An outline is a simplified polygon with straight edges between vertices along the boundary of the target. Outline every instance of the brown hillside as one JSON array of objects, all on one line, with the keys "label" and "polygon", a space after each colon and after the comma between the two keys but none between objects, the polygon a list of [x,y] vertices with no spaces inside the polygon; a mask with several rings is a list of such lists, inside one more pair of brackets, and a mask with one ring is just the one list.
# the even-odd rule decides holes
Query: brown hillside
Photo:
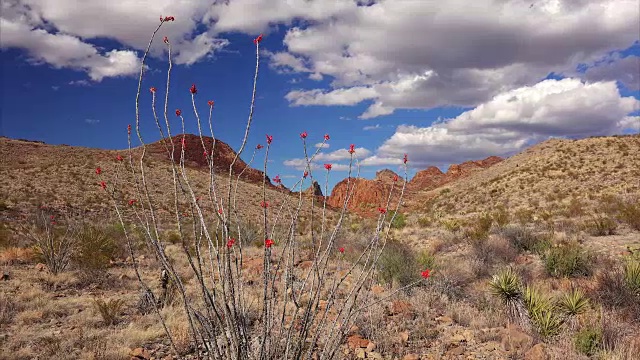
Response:
[{"label": "brown hillside", "polygon": [[539,144],[503,161],[498,162],[483,171],[475,172],[471,175],[447,185],[448,190],[433,188],[418,192],[411,202],[410,208],[441,214],[460,215],[489,211],[499,206],[504,206],[512,211],[523,210],[544,210],[558,214],[569,211],[589,212],[596,210],[598,201],[607,196],[640,196],[640,136],[597,137],[575,140],[552,139]]}]

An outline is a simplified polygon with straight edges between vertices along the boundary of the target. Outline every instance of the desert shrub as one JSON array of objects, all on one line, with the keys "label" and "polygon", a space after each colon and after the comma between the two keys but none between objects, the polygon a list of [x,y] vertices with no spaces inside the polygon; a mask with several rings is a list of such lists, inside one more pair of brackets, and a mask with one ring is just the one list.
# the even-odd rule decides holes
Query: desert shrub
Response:
[{"label": "desert shrub", "polygon": [[514,217],[517,222],[521,225],[525,225],[532,222],[533,220],[533,210],[529,209],[521,208],[517,210],[516,210],[514,214]]},{"label": "desert shrub", "polygon": [[51,273],[56,274],[63,271],[69,266],[75,247],[75,239],[73,235],[73,230],[71,226],[62,222],[53,214],[42,209],[37,210],[30,226],[26,228],[26,233],[33,243],[37,258],[41,262],[45,264]]},{"label": "desert shrub", "polygon": [[579,198],[573,197],[567,206],[566,211],[566,215],[569,217],[577,217],[582,216],[585,214],[584,203]]},{"label": "desert shrub", "polygon": [[[405,227],[406,225],[406,217],[407,216],[402,213],[398,212],[393,212],[389,214],[389,219],[393,219],[391,222],[391,228],[396,229],[401,229]],[[392,216],[395,214],[395,217]]]},{"label": "desert shrub", "polygon": [[515,248],[521,251],[528,251],[536,253],[542,253],[550,247],[551,243],[547,234],[543,234],[537,233],[530,229],[523,226],[511,225],[513,226],[508,226],[502,230],[501,234],[513,244]]},{"label": "desert shrub", "polygon": [[408,246],[396,241],[388,241],[380,257],[378,264],[378,275],[385,283],[392,284],[396,284],[400,286],[405,286],[419,279],[420,277],[420,268],[414,252]]},{"label": "desert shrub", "polygon": [[635,230],[640,231],[640,202],[630,200],[626,202],[621,202],[619,209],[619,219],[624,222],[630,227]]},{"label": "desert shrub", "polygon": [[640,261],[635,259],[628,259],[624,266],[624,280],[625,284],[632,294],[636,296],[640,296]]},{"label": "desert shrub", "polygon": [[434,269],[436,266],[436,258],[434,254],[433,253],[426,250],[423,250],[418,253],[416,260],[421,269]]},{"label": "desert shrub", "polygon": [[548,274],[554,277],[568,277],[587,276],[592,273],[592,265],[593,255],[586,251],[577,243],[565,244],[550,248],[544,256],[544,266]]},{"label": "desert shrub", "polygon": [[103,270],[109,266],[110,260],[116,257],[116,254],[121,254],[115,239],[106,233],[106,229],[91,225],[85,225],[75,232],[76,242],[76,248],[71,259],[78,268],[88,272],[93,272]]},{"label": "desert shrub", "polygon": [[508,225],[510,221],[510,216],[505,207],[503,206],[499,206],[492,214],[491,216],[493,220],[497,227],[501,229]]},{"label": "desert shrub", "polygon": [[493,224],[493,219],[490,214],[484,212],[484,214],[477,216],[471,221],[469,230],[468,228],[465,234],[469,239],[473,241],[480,240],[484,240],[488,238],[491,228]]},{"label": "desert shrub", "polygon": [[120,299],[111,299],[107,301],[100,299],[95,299],[93,303],[96,311],[102,318],[106,325],[115,325],[118,321],[125,303]]},{"label": "desert shrub", "polygon": [[479,268],[475,270],[480,274],[485,275],[487,271],[490,271],[491,266],[496,263],[505,263],[507,264],[515,260],[518,255],[518,251],[504,238],[500,236],[492,236],[482,240],[475,240],[471,242],[473,255],[475,259],[479,260]]},{"label": "desert shrub", "polygon": [[584,227],[589,234],[593,236],[602,236],[615,235],[618,224],[614,219],[601,215],[595,215],[590,219],[584,222]]},{"label": "desert shrub", "polygon": [[453,218],[449,219],[445,219],[441,220],[441,224],[445,229],[446,230],[454,233],[459,231],[461,229],[462,225],[461,221],[457,219]]},{"label": "desert shrub", "polygon": [[420,216],[417,221],[419,226],[425,228],[429,227],[431,226],[433,222],[432,219],[426,216]]},{"label": "desert shrub", "polygon": [[12,322],[14,316],[20,309],[19,305],[9,295],[4,293],[0,293],[0,325],[6,325]]},{"label": "desert shrub", "polygon": [[600,349],[602,341],[602,329],[595,327],[586,327],[577,332],[574,339],[574,344],[577,351],[585,355],[589,356],[593,356]]}]

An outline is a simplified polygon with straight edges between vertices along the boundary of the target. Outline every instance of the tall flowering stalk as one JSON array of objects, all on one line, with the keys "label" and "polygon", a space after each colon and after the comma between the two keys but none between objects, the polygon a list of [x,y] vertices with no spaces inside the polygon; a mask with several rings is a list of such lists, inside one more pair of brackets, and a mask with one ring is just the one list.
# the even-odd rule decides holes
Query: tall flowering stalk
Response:
[{"label": "tall flowering stalk", "polygon": [[[148,165],[144,161],[147,151],[140,129],[140,97],[146,59],[156,34],[164,23],[175,20],[173,16],[161,17],[143,56],[135,103],[135,127],[128,126],[129,162],[119,156],[116,166],[128,170],[133,178],[133,196],[120,195],[118,178],[100,183],[113,202],[115,210],[123,226],[134,270],[144,292],[156,304],[163,305],[142,277],[132,244],[129,220],[133,219],[142,230],[145,241],[158,261],[163,281],[175,284],[187,319],[194,348],[200,351],[199,356],[214,359],[333,359],[351,326],[362,310],[373,304],[366,293],[387,240],[407,183],[407,155],[403,159],[405,175],[394,212],[389,211],[392,197],[397,191],[397,181],[392,182],[386,203],[381,209],[376,228],[368,239],[367,246],[351,264],[338,273],[330,271],[329,263],[344,261],[344,248],[335,245],[359,174],[359,164],[354,144],[349,147],[350,158],[347,182],[347,197],[338,209],[327,207],[327,198],[307,200],[303,195],[306,179],[314,181],[314,161],[322,146],[313,155],[307,152],[307,139],[314,134],[300,132],[305,162],[304,172],[292,189],[300,189],[296,197],[271,185],[266,177],[271,146],[279,142],[271,135],[265,135],[266,147],[258,143],[245,167],[238,169],[239,160],[247,146],[254,115],[259,70],[262,35],[254,39],[256,62],[248,116],[239,148],[229,165],[225,192],[218,191],[217,186],[223,175],[216,168],[216,140],[213,129],[214,100],[206,100],[211,146],[206,142],[198,106],[204,86],[195,82],[189,89],[200,144],[188,143],[185,128],[186,111],[174,110],[180,122],[182,136],[172,136],[168,106],[172,67],[171,40],[164,36],[168,59],[163,115],[164,125],[156,109],[158,88],[150,88],[152,113],[161,141],[170,161],[173,190],[173,224],[180,239],[178,243],[187,261],[192,281],[176,269],[165,248],[157,200],[150,190]],[[261,199],[253,205],[261,210],[261,233],[257,238],[247,238],[242,228],[242,210],[251,205],[237,202],[238,188],[242,176],[263,148],[264,152]],[[202,197],[185,164],[187,151],[192,154],[194,145],[209,169],[207,196]],[[262,243],[261,283],[249,281],[243,264],[247,243]],[[259,310],[256,321],[250,321],[250,287],[260,287]],[[302,236],[310,239],[310,267],[299,267],[303,259]],[[300,219],[305,204],[309,205],[310,231],[301,235]],[[173,336],[157,306],[155,311],[173,347]],[[333,164],[325,164],[323,174],[326,195]],[[135,152],[131,144],[132,133],[137,136],[140,146]],[[107,169],[97,168],[96,175],[109,174]],[[330,213],[338,217],[333,225],[328,221]],[[322,144],[330,140],[329,134],[324,134]],[[187,291],[187,286],[196,287],[197,291]],[[276,176],[273,181],[280,184],[280,177]],[[315,222],[319,222],[319,232],[315,228]],[[421,276],[428,278],[428,271]]]}]

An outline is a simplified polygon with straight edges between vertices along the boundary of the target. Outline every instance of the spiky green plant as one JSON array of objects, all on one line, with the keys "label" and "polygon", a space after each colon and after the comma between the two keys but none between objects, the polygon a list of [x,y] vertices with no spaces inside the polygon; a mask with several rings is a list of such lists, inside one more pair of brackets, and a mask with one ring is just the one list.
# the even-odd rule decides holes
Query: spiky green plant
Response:
[{"label": "spiky green plant", "polygon": [[103,320],[106,325],[113,325],[118,322],[119,317],[122,310],[124,306],[124,300],[120,299],[113,299],[106,301],[99,299],[94,299],[94,307],[101,316]]},{"label": "spiky green plant", "polygon": [[573,317],[583,313],[589,308],[590,302],[583,291],[579,289],[575,288],[572,291],[563,295],[558,302],[558,308],[564,316],[569,316]]},{"label": "spiky green plant", "polygon": [[533,326],[540,336],[544,338],[548,338],[558,334],[562,326],[563,321],[557,310],[556,306],[552,300],[538,289],[531,286],[526,286],[523,291],[523,301]]},{"label": "spiky green plant", "polygon": [[624,267],[624,278],[626,286],[636,295],[640,295],[640,261],[633,259],[628,259]]},{"label": "spiky green plant", "polygon": [[511,267],[502,270],[498,273],[494,275],[492,279],[489,283],[490,290],[493,295],[499,298],[506,307],[508,315],[513,319],[521,323],[525,320],[525,310],[523,307],[523,297],[521,289],[521,281],[519,277]]},{"label": "spiky green plant", "polygon": [[563,322],[562,318],[558,314],[554,309],[546,309],[539,312],[533,317],[531,319],[537,331],[541,337],[546,339],[554,336],[558,334],[562,328]]}]

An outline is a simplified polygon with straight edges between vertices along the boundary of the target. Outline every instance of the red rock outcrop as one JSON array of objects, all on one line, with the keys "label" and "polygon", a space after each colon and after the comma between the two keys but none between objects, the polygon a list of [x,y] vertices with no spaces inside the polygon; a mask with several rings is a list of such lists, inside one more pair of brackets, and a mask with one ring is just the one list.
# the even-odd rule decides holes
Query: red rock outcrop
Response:
[{"label": "red rock outcrop", "polygon": [[[198,135],[188,134],[180,134],[148,145],[147,150],[149,155],[169,160],[173,141],[174,150],[173,154],[176,164],[180,160],[182,148],[182,142],[184,137],[185,148],[184,151],[185,166],[196,168],[208,169],[207,157],[205,155],[205,151],[213,156],[213,166],[216,172],[221,175],[228,175],[229,167],[233,161],[236,153],[229,145],[217,138],[215,142],[215,147],[213,147],[213,138],[209,137],[203,136],[202,140]],[[245,163],[242,159],[238,158],[233,167],[233,175],[239,175],[242,171],[241,180],[252,183],[262,184],[263,178],[263,172],[250,167]],[[268,176],[266,179],[268,185],[273,186]]]},{"label": "red rock outcrop", "polygon": [[[385,207],[393,179],[397,174],[390,170],[386,169],[377,172],[375,178],[371,180],[365,179],[351,179],[348,187],[353,187],[353,192],[349,201],[348,210],[365,216],[377,214],[378,207]],[[432,166],[424,170],[418,171],[414,177],[408,182],[405,191],[405,198],[410,197],[414,191],[434,189],[467,176],[476,171],[487,168],[503,160],[501,157],[493,156],[480,161],[469,161],[459,164],[451,165],[447,172],[443,173],[439,168]],[[349,179],[345,179],[335,185],[326,203],[337,208],[342,206],[347,195],[347,183]],[[390,206],[391,209],[395,208],[404,180],[399,175]]]},{"label": "red rock outcrop", "polygon": [[[366,216],[374,215],[378,213],[378,207],[385,207],[389,196],[389,192],[392,186],[395,173],[389,170],[378,172],[374,180],[347,178],[336,184],[327,200],[327,204],[336,208],[341,208],[350,190],[351,194],[347,208],[350,211]],[[393,209],[397,204],[402,185],[400,178],[395,186],[391,202],[389,207]]]}]

